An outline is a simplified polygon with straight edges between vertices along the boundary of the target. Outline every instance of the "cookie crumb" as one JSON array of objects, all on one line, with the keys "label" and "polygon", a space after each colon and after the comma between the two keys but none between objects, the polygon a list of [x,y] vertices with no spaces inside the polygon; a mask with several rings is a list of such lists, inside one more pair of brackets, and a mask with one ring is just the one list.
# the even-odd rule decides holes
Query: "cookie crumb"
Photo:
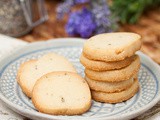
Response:
[{"label": "cookie crumb", "polygon": [[61,102],[64,103],[65,101],[65,100],[62,96],[61,98]]},{"label": "cookie crumb", "polygon": [[38,69],[36,64],[35,67],[36,71]]}]

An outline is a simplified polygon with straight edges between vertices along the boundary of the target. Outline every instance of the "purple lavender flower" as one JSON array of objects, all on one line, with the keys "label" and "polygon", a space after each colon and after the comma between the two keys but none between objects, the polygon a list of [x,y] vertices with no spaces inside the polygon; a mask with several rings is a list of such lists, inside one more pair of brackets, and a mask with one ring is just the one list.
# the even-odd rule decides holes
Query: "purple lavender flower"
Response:
[{"label": "purple lavender flower", "polygon": [[78,34],[82,37],[87,38],[91,36],[95,30],[96,29],[96,25],[93,20],[93,17],[91,12],[85,8],[80,11],[78,11],[71,13],[67,24],[66,25],[66,30],[69,35],[74,35]]},{"label": "purple lavender flower", "polygon": [[69,13],[71,9],[71,7],[75,5],[76,4],[80,4],[89,2],[91,0],[66,0],[62,3],[61,3],[58,5],[56,10],[57,14],[57,18],[60,19],[65,15],[63,14]]},{"label": "purple lavender flower", "polygon": [[96,34],[107,32],[111,32],[112,28],[110,27],[112,27],[112,23],[113,23],[115,22],[110,20],[110,16],[111,14],[107,4],[106,0],[98,0],[100,1],[91,0],[91,11],[94,16],[95,24],[96,22],[97,27],[95,33],[96,31]]},{"label": "purple lavender flower", "polygon": [[74,4],[74,0],[66,0],[62,3],[61,3],[58,5],[56,10],[57,14],[57,18],[60,19],[65,15],[63,14],[69,13],[71,9],[71,8]]},{"label": "purple lavender flower", "polygon": [[75,3],[78,4],[87,3],[91,1],[89,0],[75,0]]},{"label": "purple lavender flower", "polygon": [[[64,0],[64,2],[60,4],[57,8],[57,15],[60,20],[63,16],[63,15],[67,13],[67,14],[70,13],[70,15],[67,23],[65,28],[67,33],[70,35],[80,35],[80,36],[85,38],[90,37],[93,33],[96,34],[107,32],[111,32],[111,31],[116,29],[117,27],[117,25],[114,17],[114,20],[111,15],[110,11],[108,7],[107,2],[106,0]],[[81,10],[82,11],[73,12],[71,13],[71,7],[77,4],[81,4],[85,3],[89,3],[90,6],[89,6],[87,10],[86,8]]]}]

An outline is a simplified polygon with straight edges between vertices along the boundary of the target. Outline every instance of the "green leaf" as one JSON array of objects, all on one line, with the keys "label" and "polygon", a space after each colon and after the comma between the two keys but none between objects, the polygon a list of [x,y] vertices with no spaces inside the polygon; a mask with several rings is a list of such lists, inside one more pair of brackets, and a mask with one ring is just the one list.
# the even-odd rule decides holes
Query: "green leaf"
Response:
[{"label": "green leaf", "polygon": [[120,22],[125,23],[136,23],[140,17],[146,9],[150,9],[152,7],[159,6],[160,4],[160,0],[124,0],[126,1],[122,0],[112,0],[112,4],[111,4],[110,8],[113,14],[119,17]]}]

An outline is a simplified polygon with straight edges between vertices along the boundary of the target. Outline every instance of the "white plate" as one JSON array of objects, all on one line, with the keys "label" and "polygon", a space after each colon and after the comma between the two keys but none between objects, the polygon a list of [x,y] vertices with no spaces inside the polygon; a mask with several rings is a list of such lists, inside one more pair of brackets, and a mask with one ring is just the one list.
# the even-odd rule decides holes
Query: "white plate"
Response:
[{"label": "white plate", "polygon": [[38,112],[34,107],[30,99],[27,98],[22,92],[19,86],[16,81],[17,70],[20,64],[30,59],[36,59],[49,52],[54,52],[58,54],[62,55],[69,59],[74,65],[82,76],[84,76],[84,67],[80,64],[79,59],[81,53],[84,40],[76,38],[67,38],[63,39],[52,40],[45,42],[39,42],[28,45],[5,58],[0,62],[0,97],[4,103],[10,107],[13,110],[25,116],[33,119],[42,120],[72,120],[106,120],[111,119],[109,120],[118,119],[116,120],[125,119],[130,119],[135,117],[141,114],[149,109],[157,103],[160,99],[160,70],[159,66],[155,63],[147,56],[140,52],[136,53],[141,57],[141,68],[139,72],[139,76],[140,88],[139,92],[133,97],[125,102],[120,103],[116,104],[109,104],[97,102],[93,101],[91,109],[83,115],[71,116],[57,116],[45,114]]}]

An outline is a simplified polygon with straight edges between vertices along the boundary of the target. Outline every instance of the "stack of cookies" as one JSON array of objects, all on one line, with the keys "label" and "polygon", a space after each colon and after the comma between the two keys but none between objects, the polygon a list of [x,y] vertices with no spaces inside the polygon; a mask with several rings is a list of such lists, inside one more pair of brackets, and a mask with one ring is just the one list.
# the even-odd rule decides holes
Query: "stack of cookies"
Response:
[{"label": "stack of cookies", "polygon": [[138,72],[140,68],[140,61],[139,56],[134,53],[139,50],[141,46],[140,36],[138,34],[132,33],[123,32],[119,32],[117,33],[110,33],[102,34],[92,37],[88,40],[86,41],[84,45],[83,52],[80,59],[81,63],[84,65],[85,69],[85,78],[89,85],[91,90],[92,96],[93,99],[100,102],[112,103],[116,103],[121,102],[127,100],[136,94],[139,88],[138,77]]}]

